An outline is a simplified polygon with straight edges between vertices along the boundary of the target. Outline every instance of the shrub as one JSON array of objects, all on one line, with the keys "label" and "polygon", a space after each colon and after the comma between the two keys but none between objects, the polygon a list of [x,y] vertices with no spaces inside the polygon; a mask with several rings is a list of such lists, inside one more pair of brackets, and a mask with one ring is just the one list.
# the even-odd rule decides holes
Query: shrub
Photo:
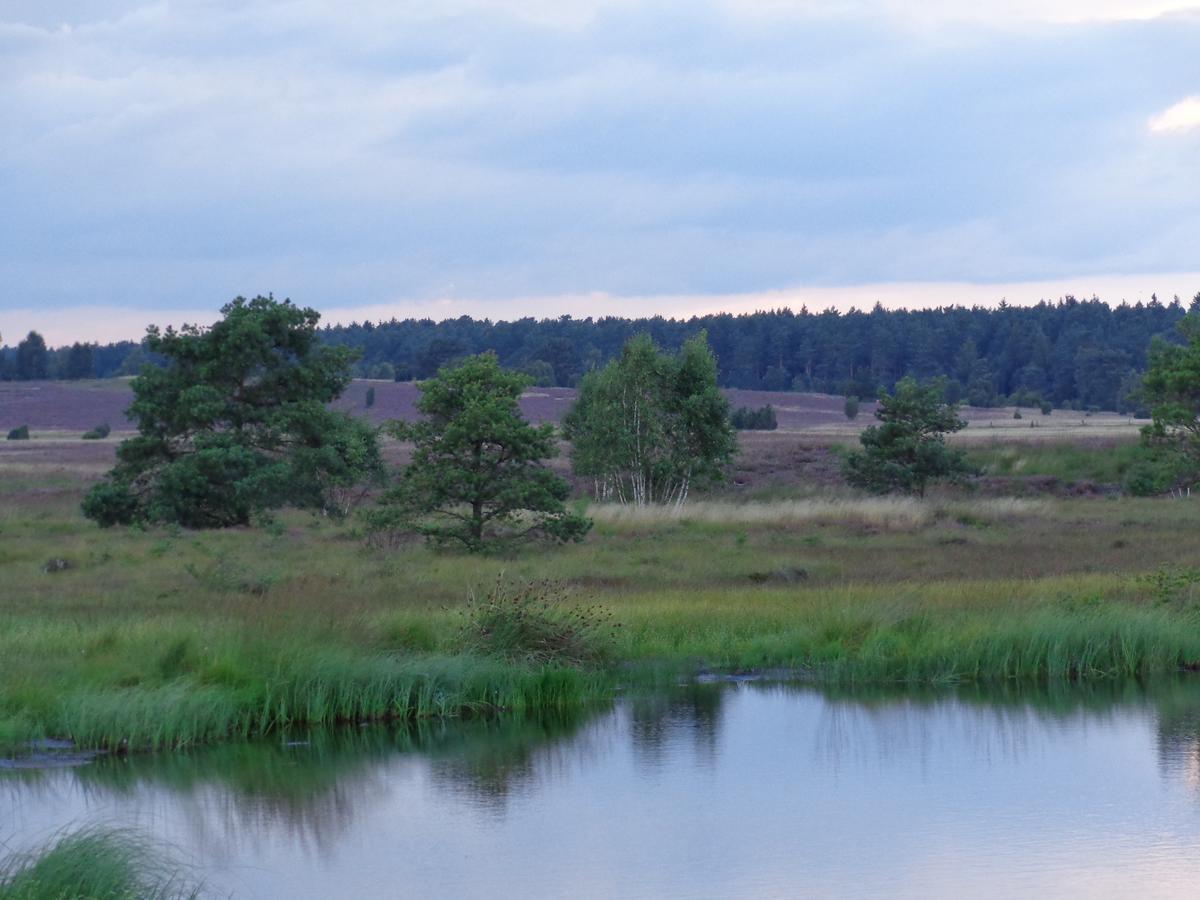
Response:
[{"label": "shrub", "polygon": [[1040,411],[1045,416],[1050,416],[1054,407],[1050,401],[1043,400],[1040,404]]},{"label": "shrub", "polygon": [[461,643],[470,652],[538,665],[551,664],[586,666],[599,664],[610,656],[617,626],[613,621],[611,612],[599,605],[579,606],[568,604],[565,587],[554,582],[532,582],[524,584],[506,584],[502,576],[483,599],[470,598],[465,613],[466,620],[461,631]]},{"label": "shrub", "polygon": [[1127,492],[1136,496],[1152,496],[1165,493],[1195,478],[1194,470],[1185,458],[1160,451],[1138,448],[1142,451],[1130,465],[1122,480],[1122,486]]},{"label": "shrub", "polygon": [[366,392],[365,401],[365,408],[371,408],[374,406],[376,397],[376,390],[374,386],[369,386]]},{"label": "shrub", "polygon": [[7,435],[7,440],[29,440],[30,436],[28,425],[22,425],[9,431]]},{"label": "shrub", "polygon": [[85,440],[100,440],[105,438],[110,434],[111,430],[109,423],[103,423],[96,426],[83,434],[82,437]]},{"label": "shrub", "polygon": [[730,418],[731,425],[738,430],[775,430],[778,426],[776,414],[772,406],[768,404],[760,408],[740,407],[734,411]]},{"label": "shrub", "polygon": [[858,414],[860,407],[860,403],[858,397],[846,396],[844,406],[844,414],[848,420],[855,420]]},{"label": "shrub", "polygon": [[103,527],[132,524],[138,517],[140,508],[139,501],[126,484],[110,481],[104,481],[95,485],[85,497],[82,503],[82,510],[85,516]]},{"label": "shrub", "polygon": [[1014,410],[1013,419],[1015,420],[1019,420],[1023,418],[1022,414],[1019,409]]}]

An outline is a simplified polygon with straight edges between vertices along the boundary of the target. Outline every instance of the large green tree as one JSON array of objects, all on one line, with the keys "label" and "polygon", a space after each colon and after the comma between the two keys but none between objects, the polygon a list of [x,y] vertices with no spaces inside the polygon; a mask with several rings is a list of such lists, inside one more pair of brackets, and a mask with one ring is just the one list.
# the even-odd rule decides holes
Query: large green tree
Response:
[{"label": "large green tree", "polygon": [[594,479],[597,498],[641,505],[656,503],[684,504],[691,489],[721,480],[736,450],[736,434],[730,423],[729,404],[717,387],[717,365],[704,331],[685,342],[676,356],[662,352],[648,335],[638,335],[627,342],[620,357],[603,369],[588,374],[581,382],[578,399],[564,420],[565,433],[572,442],[572,464],[576,474]]},{"label": "large green tree", "polygon": [[1151,408],[1152,424],[1142,430],[1146,444],[1175,453],[1193,473],[1200,471],[1200,311],[1194,311],[1178,323],[1178,329],[1185,343],[1176,344],[1157,339],[1151,347],[1149,368],[1142,381],[1142,397]]},{"label": "large green tree", "polygon": [[553,425],[533,426],[523,418],[517,402],[530,381],[527,375],[503,370],[490,352],[441,369],[436,377],[420,384],[421,396],[417,405],[423,419],[415,423],[392,422],[388,429],[396,438],[414,443],[412,461],[402,470],[395,485],[383,495],[377,508],[367,511],[366,520],[373,533],[408,531],[422,534],[437,544],[458,544],[474,552],[489,546],[538,537],[561,541],[582,540],[591,522],[566,508],[570,485],[543,464],[558,452]]},{"label": "large green tree", "polygon": [[863,449],[848,455],[844,461],[843,474],[850,485],[879,493],[905,492],[923,495],[929,481],[955,477],[967,471],[963,452],[946,446],[945,435],[963,429],[967,423],[958,416],[956,407],[942,401],[944,386],[939,380],[922,386],[913,378],[905,378],[898,382],[893,393],[882,392],[875,415],[880,422],[865,429],[860,438]]},{"label": "large green tree", "polygon": [[222,319],[210,327],[186,325],[179,330],[148,328],[146,349],[167,361],[164,366],[149,366],[133,382],[134,400],[128,413],[138,423],[138,435],[120,444],[116,468],[84,498],[84,514],[104,525],[137,521],[166,521],[193,527],[218,527],[247,524],[252,517],[283,506],[312,508],[339,515],[347,503],[339,493],[383,472],[375,432],[368,424],[327,408],[350,382],[350,351],[321,345],[316,331],[318,312],[262,296],[249,300],[238,298],[222,308]]}]

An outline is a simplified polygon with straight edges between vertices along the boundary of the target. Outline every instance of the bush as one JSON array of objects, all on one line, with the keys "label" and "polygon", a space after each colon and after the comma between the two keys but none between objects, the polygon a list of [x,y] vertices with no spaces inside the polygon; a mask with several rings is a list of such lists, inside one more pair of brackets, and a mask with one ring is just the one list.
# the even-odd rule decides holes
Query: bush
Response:
[{"label": "bush", "polygon": [[96,426],[83,434],[82,437],[85,440],[100,440],[105,438],[110,434],[111,430],[110,426],[106,422]]},{"label": "bush", "polygon": [[1152,496],[1165,493],[1194,479],[1195,475],[1186,459],[1161,452],[1143,451],[1129,467],[1122,481],[1122,486],[1127,492],[1136,496]]},{"label": "bush", "polygon": [[30,436],[28,425],[23,425],[9,431],[7,435],[7,440],[29,440]]},{"label": "bush", "polygon": [[376,397],[376,391],[374,386],[369,386],[366,392],[365,401],[365,407],[369,409],[374,406]]},{"label": "bush", "polygon": [[858,397],[849,396],[845,398],[844,409],[844,413],[847,419],[852,421],[857,417],[860,407],[860,403]]},{"label": "bush", "polygon": [[760,408],[754,409],[747,407],[740,407],[734,411],[730,418],[731,425],[738,430],[775,430],[778,426],[776,414],[772,406],[768,404]]},{"label": "bush", "polygon": [[1015,420],[1019,420],[1023,418],[1022,414],[1019,409],[1014,410],[1013,419]]},{"label": "bush", "polygon": [[1050,401],[1043,400],[1040,404],[1040,411],[1045,416],[1050,416],[1054,407]]},{"label": "bush", "polygon": [[131,524],[141,518],[141,511],[139,502],[126,483],[114,481],[102,481],[94,486],[85,497],[82,503],[82,510],[85,516],[103,527]]},{"label": "bush", "polygon": [[550,582],[533,582],[521,585],[506,584],[502,577],[482,600],[470,597],[460,637],[465,651],[538,665],[553,664],[585,666],[600,664],[611,655],[617,625],[613,622],[612,614],[600,605],[576,606],[567,603],[567,594],[562,585]]}]

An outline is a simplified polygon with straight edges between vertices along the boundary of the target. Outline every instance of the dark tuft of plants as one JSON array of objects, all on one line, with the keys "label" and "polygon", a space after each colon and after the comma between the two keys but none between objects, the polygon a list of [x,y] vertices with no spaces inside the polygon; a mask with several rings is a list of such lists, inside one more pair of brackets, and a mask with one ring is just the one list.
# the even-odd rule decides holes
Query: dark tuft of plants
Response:
[{"label": "dark tuft of plants", "polygon": [[773,407],[769,404],[759,408],[739,407],[733,412],[730,418],[730,423],[736,430],[776,430],[778,426],[776,413]]},{"label": "dark tuft of plants", "polygon": [[619,623],[614,622],[613,614],[600,604],[580,605],[569,602],[567,589],[560,583],[549,581],[510,584],[501,576],[484,597],[471,596],[468,601],[460,634],[461,643],[466,651],[536,665],[555,665],[590,667],[601,665],[611,658]]}]

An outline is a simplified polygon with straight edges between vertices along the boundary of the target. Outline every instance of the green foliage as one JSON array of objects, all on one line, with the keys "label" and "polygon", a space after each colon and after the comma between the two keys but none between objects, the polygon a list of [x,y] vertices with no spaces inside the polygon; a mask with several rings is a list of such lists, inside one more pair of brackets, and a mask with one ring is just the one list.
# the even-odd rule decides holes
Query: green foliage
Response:
[{"label": "green foliage", "polygon": [[[701,327],[719,359],[718,379],[722,386],[757,390],[783,388],[871,397],[906,375],[948,377],[946,400],[996,404],[1002,395],[1045,398],[1062,409],[1067,402],[1129,410],[1128,393],[1145,365],[1151,337],[1169,335],[1185,313],[1185,303],[1153,300],[1132,306],[1068,297],[1056,303],[969,309],[951,306],[935,310],[854,310],[844,313],[777,310],[741,315],[716,314],[686,319],[574,319],[567,317],[500,322],[459,317],[438,323],[417,319],[339,326],[321,331],[323,341],[362,351],[361,373],[383,379],[389,365],[399,381],[432,377],[440,366],[474,352],[495,349],[502,365],[514,369],[539,360],[538,379],[548,381],[551,370],[557,385],[575,385],[583,374],[619,357],[628,338],[648,331],[664,349],[674,352]],[[96,377],[138,373],[148,356],[135,342],[92,347]],[[64,371],[64,348],[52,352],[51,372]],[[0,355],[0,369],[15,361],[15,351]]]},{"label": "green foliage", "polygon": [[846,396],[844,403],[844,413],[846,418],[851,421],[856,419],[860,410],[860,402],[858,397],[852,396]]},{"label": "green foliage", "polygon": [[30,433],[27,425],[23,425],[12,429],[7,434],[7,440],[13,441],[16,440],[30,440]]},{"label": "green foliage", "polygon": [[881,424],[868,427],[859,438],[864,450],[848,454],[843,463],[844,475],[850,485],[879,493],[898,491],[923,495],[929,481],[956,477],[967,472],[963,451],[948,448],[943,436],[966,427],[966,422],[958,416],[956,408],[941,401],[943,384],[936,382],[923,386],[910,377],[898,382],[894,394],[883,393],[875,415]]},{"label": "green foliage", "polygon": [[1195,475],[1195,465],[1187,456],[1176,453],[1151,443],[1137,448],[1138,453],[1127,469],[1122,479],[1123,489],[1136,496],[1152,496],[1164,494],[1192,480]]},{"label": "green foliage", "polygon": [[582,540],[592,523],[565,507],[570,485],[543,464],[557,453],[553,425],[532,426],[521,415],[517,401],[528,383],[527,375],[501,370],[494,353],[469,358],[453,368],[442,368],[437,377],[421,383],[418,407],[425,419],[415,424],[393,422],[388,426],[394,437],[414,442],[413,460],[403,469],[396,484],[382,496],[379,506],[366,514],[367,527],[371,532],[415,531],[437,544],[458,544],[471,551],[483,550],[486,545],[540,537],[561,542]]},{"label": "green foliage", "polygon": [[396,381],[396,372],[394,366],[388,362],[380,362],[370,367],[367,373],[367,377],[379,380],[392,381]]},{"label": "green foliage", "polygon": [[186,876],[143,838],[131,832],[86,828],[59,837],[39,850],[0,860],[0,900],[153,900],[199,897],[201,891]]},{"label": "green foliage", "polygon": [[367,387],[365,398],[365,407],[369,409],[374,406],[376,397],[376,390],[374,386]]},{"label": "green foliage", "polygon": [[129,412],[137,422],[139,434],[119,445],[117,465],[84,501],[84,514],[103,525],[141,521],[173,522],[190,527],[217,527],[248,524],[252,517],[285,505],[317,509],[334,515],[346,511],[333,495],[379,477],[383,469],[374,431],[364,423],[326,407],[350,382],[349,351],[320,345],[316,331],[318,313],[264,296],[247,301],[241,297],[222,308],[223,318],[212,327],[184,326],[181,330],[148,328],[146,349],[166,360],[166,365],[147,367],[133,383],[135,398]]},{"label": "green foliage", "polygon": [[1151,407],[1152,424],[1142,429],[1146,445],[1163,449],[1177,456],[1189,481],[1195,481],[1200,469],[1200,313],[1194,311],[1179,323],[1179,332],[1186,342],[1181,345],[1157,340],[1150,350],[1150,366],[1142,381],[1142,394]]},{"label": "green foliage", "polygon": [[570,604],[566,590],[562,585],[549,582],[535,582],[519,585],[506,583],[502,575],[482,599],[469,599],[460,636],[461,645],[469,652],[537,665],[595,666],[611,658],[617,628],[611,612],[599,605],[582,606]]},{"label": "green foliage", "polygon": [[556,379],[554,369],[551,364],[543,360],[535,359],[524,364],[521,368],[522,373],[528,376],[532,385],[537,386],[556,386]]},{"label": "green foliage", "polygon": [[1147,587],[1156,603],[1183,606],[1194,604],[1200,594],[1200,569],[1179,567],[1172,565],[1161,565],[1155,571],[1137,578],[1138,583]]},{"label": "green foliage", "polygon": [[565,434],[572,443],[571,464],[576,474],[593,478],[598,497],[643,505],[651,503],[684,503],[692,486],[701,487],[722,480],[736,449],[736,436],[729,420],[729,404],[717,387],[717,364],[703,331],[685,343],[676,357],[660,352],[649,335],[640,335],[627,342],[619,359],[583,377],[576,402],[563,421]]},{"label": "green foliage", "polygon": [[1046,416],[1050,416],[1053,410],[1053,405],[1050,401],[1042,400],[1039,405],[1042,415]]},{"label": "green foliage", "polygon": [[731,414],[730,423],[735,430],[776,430],[778,426],[777,416],[773,407],[769,404],[759,408],[739,407]]},{"label": "green foliage", "polygon": [[111,427],[106,423],[102,423],[87,431],[82,435],[82,439],[87,440],[101,440],[107,437],[111,432]]},{"label": "green foliage", "polygon": [[49,355],[44,338],[35,331],[30,331],[25,339],[17,345],[15,372],[17,380],[37,380],[49,377]]},{"label": "green foliage", "polygon": [[61,376],[68,380],[74,380],[90,378],[94,377],[95,371],[92,345],[75,342],[67,351],[65,359],[60,358],[61,362]]}]

